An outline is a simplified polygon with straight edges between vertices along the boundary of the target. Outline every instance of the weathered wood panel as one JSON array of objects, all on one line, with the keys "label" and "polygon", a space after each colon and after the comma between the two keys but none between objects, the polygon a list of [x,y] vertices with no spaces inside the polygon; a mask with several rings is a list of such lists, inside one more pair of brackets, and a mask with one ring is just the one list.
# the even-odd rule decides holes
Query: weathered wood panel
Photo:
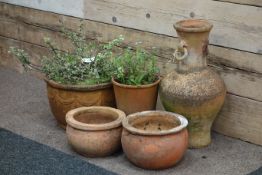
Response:
[{"label": "weathered wood panel", "polygon": [[[189,18],[190,14],[196,18],[204,18],[209,20],[216,26],[212,32],[210,39],[211,44],[223,46],[262,54],[261,50],[262,46],[262,19],[261,21],[262,11],[258,7],[248,6],[244,6],[237,4],[226,3],[207,0],[198,0],[197,2],[194,0],[180,0],[172,1],[174,0],[159,1],[145,0],[141,1],[111,0],[89,0],[85,2],[85,14],[84,18],[108,23],[123,26],[170,36],[176,36],[176,33],[173,28],[173,23],[182,19]],[[112,21],[112,17],[116,17],[116,22]],[[150,18],[146,18],[146,14],[150,14]]]},{"label": "weathered wood panel", "polygon": [[[111,40],[115,38],[121,34],[125,36],[126,39],[125,44],[133,44],[137,41],[143,41],[143,46],[149,49],[154,47],[159,55],[164,58],[171,58],[175,48],[178,42],[177,38],[160,35],[155,34],[132,29],[120,27],[92,21],[88,20],[83,21],[86,29],[85,31],[88,37],[95,38],[103,42]],[[61,26],[62,21],[66,27],[76,30],[80,23],[80,19],[75,18],[41,11],[17,6],[9,5],[4,3],[0,3],[0,10],[1,20],[8,21],[12,19],[21,24],[22,23],[28,24],[56,31],[60,30]],[[262,73],[262,56],[258,54],[255,54],[227,48],[214,46],[210,45],[209,49],[210,53],[209,61],[217,64],[221,64],[226,66],[258,73]],[[41,35],[39,38],[41,39]]]},{"label": "weathered wood panel", "polygon": [[[66,26],[72,26],[77,27],[79,23],[78,19],[62,16],[51,14],[49,19],[49,13],[38,11],[41,15],[29,12],[33,11],[29,9],[25,10],[21,7],[12,9],[8,8],[11,5],[0,5],[0,9],[4,9],[0,13],[0,35],[11,38],[42,46],[44,46],[43,39],[41,38],[48,36],[56,41],[60,48],[65,49],[69,46],[68,42],[58,32],[61,19],[63,20]],[[229,61],[238,63],[242,66],[249,66],[246,63],[254,64],[254,66],[262,65],[262,59],[255,54],[246,53],[238,54],[233,54],[228,57],[227,53],[231,53],[230,49],[221,48],[212,46],[211,49],[210,65],[216,68],[224,79],[229,92],[245,97],[262,101],[262,78],[261,74],[247,72],[225,66]],[[155,46],[160,57],[159,59],[163,74],[175,69],[176,65],[166,62],[168,61],[166,57],[172,57],[174,43],[178,43],[177,39],[140,31],[118,27],[111,25],[84,20],[84,23],[86,27],[86,34],[88,38],[97,38],[101,41],[107,41],[121,34],[124,34],[126,38],[126,44],[134,44],[137,40],[143,41],[143,46],[149,49]],[[255,55],[252,57],[256,62],[251,63],[250,57],[244,57],[248,55]],[[50,23],[47,21],[40,25],[41,20],[45,16],[45,20],[50,19]],[[34,20],[29,19],[25,20],[28,15]],[[257,70],[262,71],[262,67],[257,67]],[[214,55],[220,55],[223,59]],[[241,55],[244,55],[241,63]],[[43,25],[46,23],[50,24],[47,26]],[[14,13],[8,15],[8,12]],[[38,20],[38,24],[34,22]],[[239,53],[239,50],[234,52]],[[24,10],[17,10],[22,9]]]},{"label": "weathered wood panel", "polygon": [[[213,31],[210,38],[211,44],[262,54],[262,19],[261,21],[262,12],[259,7],[251,6],[245,6],[236,4],[207,0],[197,0],[197,4],[195,0],[178,0],[174,1],[170,0],[166,0],[165,2],[159,1],[145,0],[141,1],[137,0],[132,1],[120,0],[92,0],[78,1],[68,0],[56,3],[50,0],[40,1],[34,1],[34,4],[29,0],[0,0],[1,1],[30,7],[43,10],[48,10],[57,13],[74,16],[97,21],[151,32],[176,37],[176,33],[173,28],[173,23],[179,20],[191,17],[192,16],[196,18],[204,18],[210,20],[216,26]],[[52,7],[48,8],[51,4]],[[70,11],[74,8],[73,12]]]},{"label": "weathered wood panel", "polygon": [[213,0],[216,1],[227,2],[240,4],[247,5],[252,5],[262,7],[262,1],[260,0]]},{"label": "weathered wood panel", "polygon": [[243,140],[262,145],[262,103],[252,100],[232,95],[228,94],[226,99],[225,104],[222,110],[216,120],[213,127],[214,130],[229,136],[239,138]]},{"label": "weathered wood panel", "polygon": [[[21,48],[25,50],[33,59],[31,60],[34,64],[38,64],[39,65],[41,61],[43,55],[48,55],[48,49],[44,47],[38,45],[34,45],[29,43],[23,42],[16,40],[0,36],[0,65],[14,69],[21,73],[25,70],[24,69],[20,62],[13,56],[9,53],[8,52],[9,48],[12,46]],[[43,76],[41,73],[33,71],[31,73],[36,76],[42,78]]]},{"label": "weathered wood panel", "polygon": [[261,74],[262,64],[262,55],[245,52],[231,49],[218,47],[210,46],[209,49],[209,62],[211,62],[215,64],[221,64],[228,67],[231,67],[243,70],[250,72],[259,73]]},{"label": "weathered wood panel", "polygon": [[[25,42],[31,43],[42,46],[44,46],[43,39],[41,38],[48,36],[53,39],[57,41],[57,45],[64,49],[70,48],[70,46],[66,40],[60,35],[60,33],[32,25],[27,24],[5,18],[0,18],[0,35],[18,40],[27,41]],[[213,64],[210,65],[214,67],[219,71],[221,76],[224,80],[226,84],[228,91],[235,94],[246,97],[262,101],[262,85],[262,75],[257,74],[253,73],[249,73],[232,68],[229,68],[221,65],[217,66]],[[166,74],[176,68],[176,64],[168,63],[165,58],[160,57],[159,59],[162,72],[162,74]],[[147,38],[152,41],[156,41],[156,38]],[[112,33],[114,31],[107,31]]]}]

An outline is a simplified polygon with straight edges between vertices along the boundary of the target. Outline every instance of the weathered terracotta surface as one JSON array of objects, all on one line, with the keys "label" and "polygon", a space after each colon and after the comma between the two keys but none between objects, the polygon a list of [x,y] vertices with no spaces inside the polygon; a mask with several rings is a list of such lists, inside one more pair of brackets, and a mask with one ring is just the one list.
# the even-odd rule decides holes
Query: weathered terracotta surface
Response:
[{"label": "weathered terracotta surface", "polygon": [[144,111],[149,110],[153,110],[156,108],[156,104],[158,92],[158,85],[160,81],[160,79],[155,82],[155,83],[147,85],[136,86],[120,84],[113,79],[112,80],[114,90],[117,108],[124,111],[127,115],[132,113]]},{"label": "weathered terracotta surface", "polygon": [[121,123],[125,116],[124,112],[113,108],[107,107],[95,106],[93,107],[82,107],[74,109],[70,111],[66,114],[66,118],[67,126],[66,131],[69,143],[75,151],[82,155],[89,157],[102,157],[110,155],[117,151],[121,148],[121,143],[122,123]]},{"label": "weathered terracotta surface", "polygon": [[188,144],[188,133],[186,128],[187,124],[187,120],[183,116],[173,113],[162,111],[147,111],[143,112],[132,114],[123,120],[123,130],[121,139],[123,150],[127,157],[131,162],[139,167],[147,169],[163,169],[171,167],[181,160],[187,148]]},{"label": "weathered terracotta surface", "polygon": [[84,86],[80,85],[65,85],[59,84],[53,81],[47,80],[46,79],[48,97],[51,110],[56,119],[58,123],[61,127],[65,128],[66,126],[65,116],[68,111],[72,109],[84,106],[106,106],[115,107],[115,99],[112,84],[110,83],[95,85]]},{"label": "weathered terracotta surface", "polygon": [[166,110],[178,113],[186,117],[189,121],[188,132],[189,130],[189,147],[194,148],[198,148],[206,146],[211,142],[210,129],[211,131],[212,124],[216,116],[223,105],[226,93],[225,85],[223,81],[216,72],[207,67],[206,61],[206,57],[208,53],[208,39],[209,33],[213,26],[208,21],[202,20],[186,20],[184,21],[180,21],[174,25],[181,40],[181,47],[186,48],[188,52],[188,56],[178,62],[177,70],[170,73],[161,81],[160,90],[160,98]]}]

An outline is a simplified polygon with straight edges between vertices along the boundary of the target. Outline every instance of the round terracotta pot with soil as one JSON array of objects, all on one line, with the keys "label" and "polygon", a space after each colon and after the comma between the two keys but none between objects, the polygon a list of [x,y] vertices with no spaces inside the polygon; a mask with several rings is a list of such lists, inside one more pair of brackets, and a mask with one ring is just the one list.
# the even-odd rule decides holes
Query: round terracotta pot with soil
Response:
[{"label": "round terracotta pot with soil", "polygon": [[111,82],[102,84],[92,85],[65,85],[57,83],[51,80],[45,79],[47,86],[47,90],[48,98],[51,110],[59,125],[64,128],[66,127],[66,122],[65,117],[67,112],[73,109],[84,106],[104,106],[115,107],[115,99],[113,90]]},{"label": "round terracotta pot with soil", "polygon": [[115,96],[117,108],[123,111],[128,115],[133,113],[138,112],[150,110],[155,110],[156,106],[157,99],[158,93],[158,86],[160,82],[160,77],[157,81],[151,84],[135,86],[136,85],[127,85],[119,83],[114,79],[112,79],[112,80]]},{"label": "round terracotta pot with soil", "polygon": [[130,115],[122,121],[123,126],[123,130],[121,139],[123,150],[129,160],[134,164],[139,167],[146,169],[163,169],[168,168],[174,166],[177,162],[181,160],[184,154],[187,149],[188,143],[188,133],[186,128],[188,123],[187,119],[179,114],[162,111],[146,111],[142,112],[136,113]]},{"label": "round terracotta pot with soil", "polygon": [[74,109],[70,111],[66,114],[66,118],[67,126],[66,130],[68,141],[74,150],[80,154],[89,157],[102,157],[110,155],[117,151],[121,148],[121,139],[122,125],[122,121],[125,117],[125,113],[117,109],[112,108],[110,107],[95,106],[91,107],[82,107]]}]

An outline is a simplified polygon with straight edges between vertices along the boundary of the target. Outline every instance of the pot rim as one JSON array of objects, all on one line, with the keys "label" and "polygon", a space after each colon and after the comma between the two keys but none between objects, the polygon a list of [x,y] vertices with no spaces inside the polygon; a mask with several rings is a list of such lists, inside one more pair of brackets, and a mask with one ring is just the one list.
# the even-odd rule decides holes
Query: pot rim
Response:
[{"label": "pot rim", "polygon": [[161,77],[157,77],[159,78],[153,83],[144,85],[129,85],[118,83],[113,77],[112,80],[112,84],[123,88],[136,89],[149,88],[155,86],[159,84],[161,80]]},{"label": "pot rim", "polygon": [[[125,129],[134,134],[139,135],[154,136],[165,135],[174,134],[179,132],[186,128],[188,124],[188,120],[183,116],[179,114],[165,111],[161,111],[157,110],[155,111],[146,111],[134,113],[129,115],[125,118],[123,119],[122,124]],[[159,114],[166,115],[177,118],[180,122],[180,125],[171,129],[167,130],[157,131],[147,131],[135,128],[129,122],[129,120],[137,117],[139,118],[149,116],[147,115],[157,114],[155,113]]]},{"label": "pot rim", "polygon": [[[177,31],[186,32],[206,32],[210,31],[213,27],[213,24],[208,21],[209,20],[201,19],[185,19],[187,20],[182,20],[177,22],[173,25],[174,27]],[[192,25],[188,27],[183,24],[187,23],[190,22],[198,23],[201,25],[194,27],[192,27]]]},{"label": "pot rim", "polygon": [[52,86],[52,87],[65,90],[82,91],[91,91],[107,88],[112,87],[112,83],[111,82],[98,84],[90,85],[78,85],[68,84],[64,84],[58,83],[45,77],[44,79],[48,85]]},{"label": "pot rim", "polygon": [[[122,125],[122,121],[126,116],[124,112],[120,110],[114,108],[103,106],[92,106],[90,107],[80,107],[69,111],[66,115],[66,119],[67,125],[68,125],[76,129],[88,131],[97,131],[113,129],[118,127]],[[87,111],[95,111],[99,112],[101,109],[104,110],[108,110],[115,113],[117,115],[117,119],[114,120],[114,121],[102,124],[89,124],[77,121],[74,117],[76,115],[81,113],[85,113]]]}]

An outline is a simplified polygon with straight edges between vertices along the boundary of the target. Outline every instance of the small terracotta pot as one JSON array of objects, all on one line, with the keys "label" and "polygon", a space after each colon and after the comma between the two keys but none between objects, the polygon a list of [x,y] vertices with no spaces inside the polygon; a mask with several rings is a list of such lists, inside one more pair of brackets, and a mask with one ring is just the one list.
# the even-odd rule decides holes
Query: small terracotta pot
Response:
[{"label": "small terracotta pot", "polygon": [[67,127],[66,126],[65,116],[68,111],[79,107],[86,106],[104,106],[115,107],[115,99],[113,90],[112,83],[107,83],[95,85],[65,85],[57,83],[51,80],[45,79],[47,86],[47,92],[50,106],[51,110],[59,125],[63,128]]},{"label": "small terracotta pot", "polygon": [[75,151],[82,155],[89,157],[102,157],[107,156],[112,154],[121,148],[121,139],[122,125],[121,123],[125,116],[124,112],[110,107],[92,106],[94,107],[81,107],[70,111],[66,114],[66,118],[67,126],[66,131],[69,143]]},{"label": "small terracotta pot", "polygon": [[188,144],[188,133],[186,128],[188,123],[187,119],[180,115],[173,113],[162,111],[146,111],[143,112],[132,114],[123,120],[123,130],[121,139],[123,150],[127,157],[131,162],[139,167],[146,169],[163,169],[171,167],[175,165],[183,156],[187,148]]},{"label": "small terracotta pot", "polygon": [[149,110],[155,110],[158,92],[158,87],[160,80],[159,78],[156,82],[155,82],[151,84],[138,86],[128,85],[118,83],[116,80],[112,79],[113,86],[116,100],[117,108],[125,112],[127,115],[132,113],[144,111]]}]

